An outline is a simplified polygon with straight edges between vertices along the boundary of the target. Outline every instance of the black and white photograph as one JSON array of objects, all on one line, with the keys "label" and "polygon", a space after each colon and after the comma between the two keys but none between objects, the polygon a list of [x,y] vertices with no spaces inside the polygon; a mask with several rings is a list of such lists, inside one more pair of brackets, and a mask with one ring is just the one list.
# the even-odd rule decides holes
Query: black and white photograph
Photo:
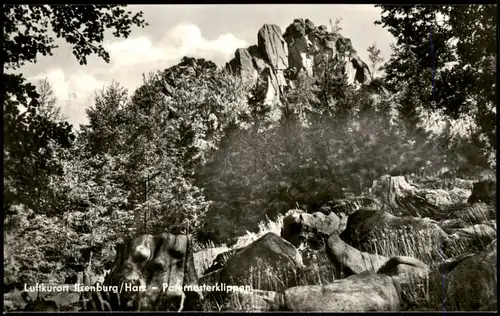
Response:
[{"label": "black and white photograph", "polygon": [[3,187],[4,312],[450,312],[497,311],[496,154],[498,5],[494,4],[197,4],[3,4]]}]

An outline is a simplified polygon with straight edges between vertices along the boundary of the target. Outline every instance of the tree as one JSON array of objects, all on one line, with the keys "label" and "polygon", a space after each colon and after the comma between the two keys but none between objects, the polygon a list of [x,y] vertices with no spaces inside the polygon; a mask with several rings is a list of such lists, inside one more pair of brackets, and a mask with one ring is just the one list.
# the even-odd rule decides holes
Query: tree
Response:
[{"label": "tree", "polygon": [[[380,24],[393,34],[397,40],[391,58],[385,66],[386,77],[388,85],[393,92],[398,92],[402,115],[408,123],[407,128],[411,129],[415,126],[419,126],[419,117],[429,111],[433,112],[443,110],[443,115],[453,121],[460,120],[464,115],[473,117],[473,121],[479,128],[479,133],[473,136],[476,149],[471,150],[470,146],[463,153],[467,158],[469,165],[488,166],[488,158],[496,147],[496,122],[494,109],[496,68],[493,63],[496,53],[496,5],[466,6],[426,6],[422,5],[400,6],[390,6],[382,5],[382,18],[374,23]],[[458,149],[455,145],[445,143],[451,153],[451,147]],[[445,133],[443,137],[453,138]],[[482,151],[482,157],[475,154]],[[462,141],[470,142],[470,138]]]},{"label": "tree", "polygon": [[57,104],[57,100],[47,78],[39,81],[38,84],[38,90],[40,106],[38,109],[40,115],[50,121],[59,122],[65,121],[66,119],[61,112],[61,108]]},{"label": "tree", "polygon": [[377,77],[376,76],[376,72],[380,70],[380,66],[381,64],[384,60],[381,56],[380,58],[381,51],[377,47],[375,43],[366,50],[370,53],[369,57],[371,64],[371,73],[373,78]]},{"label": "tree", "polygon": [[[6,190],[4,204],[4,210],[14,203],[22,203],[33,206],[29,192],[35,190],[41,184],[33,173],[26,174],[17,172],[26,168],[30,170],[49,170],[43,161],[50,158],[49,143],[54,142],[64,147],[70,146],[75,137],[72,133],[71,127],[67,122],[55,120],[51,116],[37,110],[46,99],[39,96],[34,85],[27,82],[22,74],[15,74],[6,72],[18,69],[25,64],[35,62],[40,55],[50,55],[56,47],[53,36],[49,34],[49,30],[53,31],[58,38],[62,38],[73,46],[73,53],[81,64],[86,64],[88,55],[96,54],[109,63],[110,57],[101,44],[104,39],[104,32],[111,28],[115,37],[128,37],[133,25],[143,27],[147,25],[142,18],[142,12],[133,15],[123,9],[124,5],[90,5],[86,6],[64,5],[4,5],[2,15],[4,23],[3,43],[4,59],[4,67],[7,71],[3,74],[4,90],[4,135],[5,171]],[[37,155],[38,164],[25,160]],[[26,193],[20,194],[18,186],[27,187]]]}]

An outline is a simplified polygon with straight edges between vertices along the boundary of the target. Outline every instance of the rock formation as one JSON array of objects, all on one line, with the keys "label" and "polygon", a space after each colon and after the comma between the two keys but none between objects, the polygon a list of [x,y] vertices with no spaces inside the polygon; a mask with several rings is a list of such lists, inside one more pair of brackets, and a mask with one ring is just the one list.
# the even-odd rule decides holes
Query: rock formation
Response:
[{"label": "rock formation", "polygon": [[255,82],[260,79],[267,80],[267,87],[266,102],[271,103],[278,102],[284,88],[290,85],[285,78],[285,71],[290,71],[294,75],[301,71],[305,71],[309,76],[322,74],[325,70],[326,62],[333,59],[346,62],[345,69],[350,84],[357,82],[362,84],[367,82],[371,77],[368,66],[357,55],[349,38],[328,31],[325,25],[317,27],[308,19],[295,19],[282,35],[279,26],[266,24],[258,31],[258,44],[245,48],[240,48],[236,50],[234,58],[226,65],[226,69],[238,75],[246,82]]}]

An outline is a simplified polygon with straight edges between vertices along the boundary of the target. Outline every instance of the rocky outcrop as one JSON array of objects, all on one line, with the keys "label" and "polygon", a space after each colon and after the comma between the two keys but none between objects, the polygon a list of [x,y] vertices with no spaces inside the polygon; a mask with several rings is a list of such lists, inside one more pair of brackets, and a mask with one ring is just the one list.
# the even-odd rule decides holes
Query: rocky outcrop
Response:
[{"label": "rocky outcrop", "polygon": [[321,286],[321,285],[300,286],[289,288],[285,293],[285,305],[287,310],[294,311],[315,311],[319,312],[332,311],[352,312],[355,311],[400,311],[400,297],[397,286],[390,276],[368,272],[364,272],[341,280],[337,280],[330,284]]},{"label": "rocky outcrop", "polygon": [[308,19],[295,19],[283,35],[279,26],[266,24],[258,31],[258,43],[248,48],[240,48],[236,50],[234,58],[226,64],[226,69],[240,76],[244,81],[253,83],[261,79],[267,81],[266,102],[270,103],[279,102],[284,88],[290,85],[285,78],[285,71],[290,70],[293,78],[299,71],[304,71],[310,76],[323,74],[327,62],[333,59],[346,63],[344,70],[348,77],[350,84],[357,82],[362,84],[367,82],[372,78],[368,66],[357,55],[350,40],[340,35],[329,32],[324,25],[317,27]]}]

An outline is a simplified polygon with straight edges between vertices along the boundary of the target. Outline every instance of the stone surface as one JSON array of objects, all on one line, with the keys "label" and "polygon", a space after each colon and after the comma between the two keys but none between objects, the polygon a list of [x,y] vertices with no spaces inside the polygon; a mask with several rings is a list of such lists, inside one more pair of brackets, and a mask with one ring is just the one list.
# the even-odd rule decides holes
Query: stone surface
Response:
[{"label": "stone surface", "polygon": [[284,294],[272,291],[253,290],[248,292],[238,292],[230,294],[233,296],[232,301],[236,301],[239,306],[237,306],[239,311],[280,311],[284,309]]},{"label": "stone surface", "polygon": [[228,247],[218,247],[216,248],[209,248],[198,251],[193,254],[194,263],[195,267],[198,277],[201,277],[207,269],[213,265],[214,261],[217,257],[219,255],[230,250]]},{"label": "stone surface", "polygon": [[334,234],[328,238],[328,255],[332,264],[334,265],[336,272],[336,278],[343,278],[354,274],[358,274],[367,271],[375,272],[381,268],[390,258],[383,256],[360,251],[344,242],[339,236]]},{"label": "stone surface", "polygon": [[291,214],[283,218],[283,226],[281,234],[282,237],[292,243],[294,246],[298,247],[302,242],[307,241],[310,243],[318,244],[321,236],[327,237],[334,233],[340,233],[340,228],[341,220],[337,215],[333,213],[326,215],[319,212],[308,214],[310,213]]},{"label": "stone surface", "polygon": [[470,311],[487,310],[492,310],[492,307],[496,305],[497,295],[497,284],[496,280],[497,270],[497,247],[495,241],[489,245],[486,249],[462,260],[445,276],[445,283],[446,303],[449,309],[448,310]]},{"label": "stone surface", "polygon": [[[393,238],[411,238],[407,241],[412,243],[414,247],[422,247],[420,252],[423,254],[431,249],[433,257],[438,256],[437,251],[443,243],[448,240],[448,236],[439,225],[436,221],[426,218],[408,216],[398,217],[381,210],[366,209],[362,209],[349,216],[346,227],[340,236],[340,238],[352,246],[363,251],[371,251],[373,246],[387,244],[397,246],[397,242]],[[416,240],[417,235],[420,239]]]},{"label": "stone surface", "polygon": [[[86,293],[88,302],[85,306],[87,310],[110,310],[117,311],[122,310],[139,311],[199,310],[203,294],[199,291],[186,289],[185,286],[193,286],[199,284],[194,263],[191,240],[188,236],[163,233],[156,235],[141,235],[134,238],[130,238],[118,246],[116,257],[113,268],[103,284],[105,286],[134,286],[137,291],[125,291],[117,293],[107,291]],[[162,289],[165,284],[171,285],[166,289]]]},{"label": "stone surface", "polygon": [[364,62],[357,55],[350,40],[340,35],[329,32],[325,26],[316,27],[313,22],[307,19],[295,19],[283,35],[278,25],[266,24],[257,32],[257,45],[251,46],[247,49],[241,48],[236,50],[234,58],[226,64],[226,68],[239,76],[245,81],[254,83],[258,80],[267,80],[266,103],[281,103],[280,98],[285,87],[294,87],[293,81],[285,80],[285,71],[291,70],[294,78],[301,70],[310,75],[321,75],[326,69],[326,62],[334,58],[347,62],[346,73],[350,78],[349,84],[356,82],[367,83],[371,77],[370,71]]},{"label": "stone surface", "polygon": [[386,311],[400,311],[400,297],[396,286],[390,276],[368,272],[360,274],[343,279],[335,281],[331,284],[321,286],[317,285],[292,287],[285,291],[285,303],[287,310],[294,311],[308,312],[337,311],[347,312]]},{"label": "stone surface", "polygon": [[226,262],[220,273],[220,283],[235,285],[251,285],[253,289],[282,292],[286,288],[294,284],[296,271],[304,267],[300,253],[294,246],[284,239],[272,233],[268,233],[251,244],[240,250]]}]

